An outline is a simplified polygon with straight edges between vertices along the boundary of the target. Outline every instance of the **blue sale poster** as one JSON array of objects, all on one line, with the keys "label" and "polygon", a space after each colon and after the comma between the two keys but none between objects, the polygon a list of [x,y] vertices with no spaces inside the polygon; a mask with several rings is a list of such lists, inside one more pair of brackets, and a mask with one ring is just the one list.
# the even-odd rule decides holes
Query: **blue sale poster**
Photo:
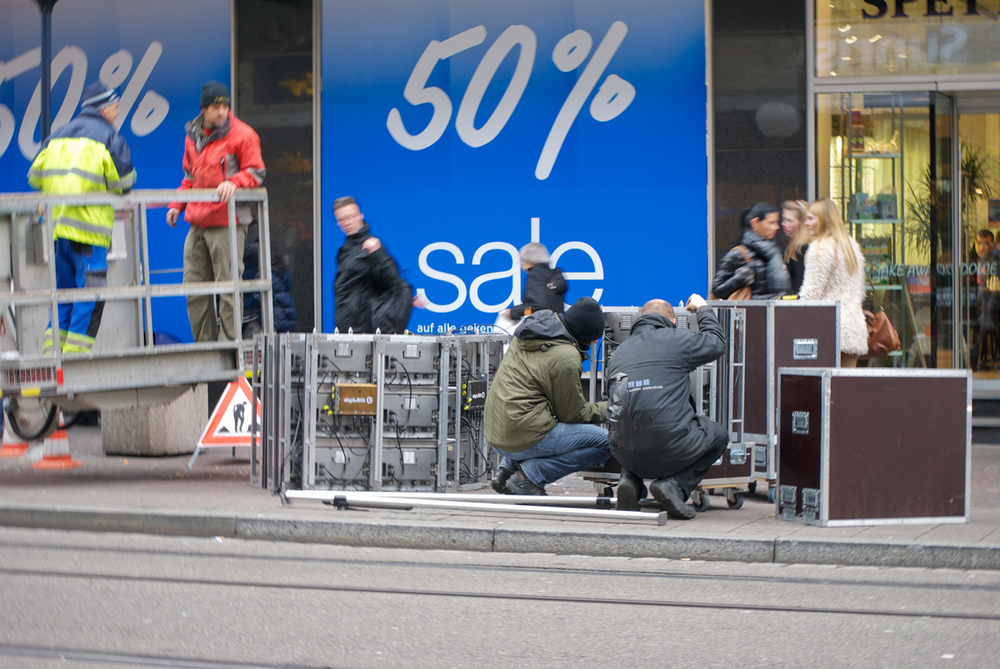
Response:
[{"label": "blue sale poster", "polygon": [[529,241],[543,242],[569,282],[568,304],[587,294],[607,305],[635,305],[660,296],[675,303],[704,287],[707,270],[707,210],[705,4],[702,0],[678,0],[667,3],[642,0],[514,0],[503,3],[480,0],[370,0],[366,2],[324,2],[322,14],[322,252],[323,330],[333,331],[335,256],[344,239],[331,212],[332,201],[347,194],[356,198],[371,227],[428,305],[414,310],[409,329],[423,334],[494,321],[497,312],[520,301],[523,279],[517,250]]}]

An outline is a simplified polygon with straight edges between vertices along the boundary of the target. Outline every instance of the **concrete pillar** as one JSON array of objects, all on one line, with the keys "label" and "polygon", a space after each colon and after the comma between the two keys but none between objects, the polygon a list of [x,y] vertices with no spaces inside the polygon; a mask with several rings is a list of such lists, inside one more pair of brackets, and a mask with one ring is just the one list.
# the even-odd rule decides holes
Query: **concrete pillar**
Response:
[{"label": "concrete pillar", "polygon": [[207,384],[199,384],[170,403],[145,407],[102,411],[101,422],[103,449],[107,455],[138,456],[160,456],[189,454],[193,453],[208,421]]}]

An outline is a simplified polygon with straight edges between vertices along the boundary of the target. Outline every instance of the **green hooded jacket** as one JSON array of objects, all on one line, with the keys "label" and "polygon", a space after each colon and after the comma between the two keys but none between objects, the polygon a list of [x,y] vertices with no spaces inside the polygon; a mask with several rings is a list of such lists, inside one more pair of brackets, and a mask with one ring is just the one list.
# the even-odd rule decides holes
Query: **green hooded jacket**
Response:
[{"label": "green hooded jacket", "polygon": [[584,397],[581,383],[583,354],[559,317],[548,309],[531,314],[518,328],[490,386],[485,403],[485,430],[487,442],[493,447],[506,452],[521,452],[535,445],[555,427],[556,423],[604,423],[606,416],[606,402],[590,403]]}]

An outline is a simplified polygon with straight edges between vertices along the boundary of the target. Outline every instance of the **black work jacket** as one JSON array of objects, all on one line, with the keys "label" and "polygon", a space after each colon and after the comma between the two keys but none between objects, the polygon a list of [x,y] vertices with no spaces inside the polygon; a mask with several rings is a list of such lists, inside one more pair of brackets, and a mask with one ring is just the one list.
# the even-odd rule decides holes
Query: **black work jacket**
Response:
[{"label": "black work jacket", "polygon": [[723,331],[711,307],[705,306],[697,309],[698,331],[675,327],[674,323],[659,314],[647,314],[634,321],[630,337],[614,351],[606,371],[609,382],[608,420],[612,454],[631,472],[645,478],[658,478],[675,472],[687,466],[704,452],[703,438],[690,397],[691,391],[690,373],[698,367],[719,358],[725,350]]}]

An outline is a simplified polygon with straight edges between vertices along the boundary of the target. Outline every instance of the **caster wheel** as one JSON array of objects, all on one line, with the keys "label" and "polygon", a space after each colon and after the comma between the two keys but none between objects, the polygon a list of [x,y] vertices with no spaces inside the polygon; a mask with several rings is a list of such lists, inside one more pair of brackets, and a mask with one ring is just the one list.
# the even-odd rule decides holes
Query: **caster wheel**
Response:
[{"label": "caster wheel", "polygon": [[730,509],[738,509],[742,507],[744,499],[743,495],[737,492],[727,496],[727,503]]},{"label": "caster wheel", "polygon": [[748,484],[748,490],[749,494],[754,494],[756,493],[757,485],[756,481],[755,481]]},{"label": "caster wheel", "polygon": [[774,488],[773,486],[768,488],[767,494],[767,498],[770,504],[775,502],[775,493]]},{"label": "caster wheel", "polygon": [[695,491],[692,495],[691,502],[697,512],[705,512],[710,506],[710,496],[703,491]]}]

